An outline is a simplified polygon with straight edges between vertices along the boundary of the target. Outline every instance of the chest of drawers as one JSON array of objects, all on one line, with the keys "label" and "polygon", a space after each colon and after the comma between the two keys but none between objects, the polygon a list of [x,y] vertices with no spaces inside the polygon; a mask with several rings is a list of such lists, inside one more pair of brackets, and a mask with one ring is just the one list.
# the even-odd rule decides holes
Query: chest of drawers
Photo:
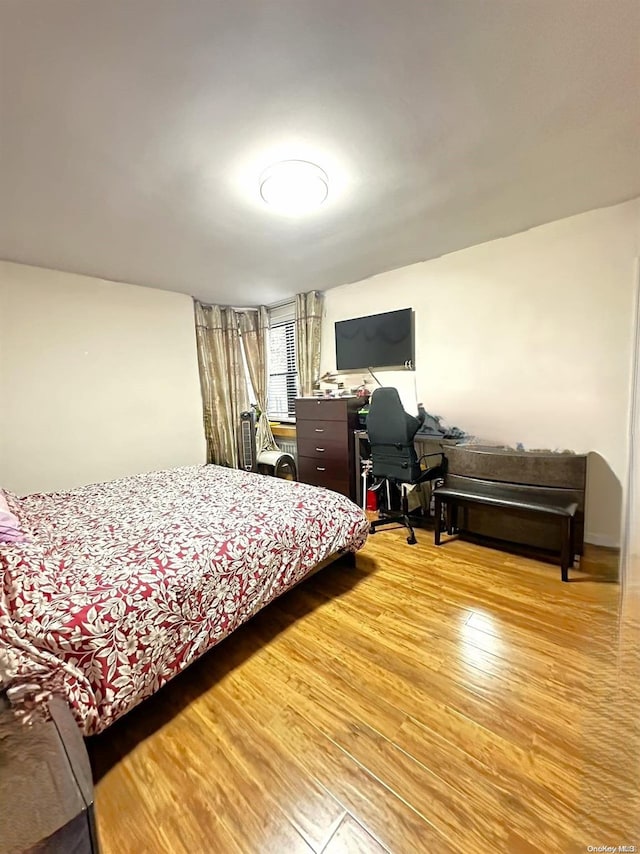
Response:
[{"label": "chest of drawers", "polygon": [[354,432],[357,428],[357,412],[363,402],[357,398],[322,399],[318,398],[298,398],[296,402],[296,420],[298,471],[299,480],[314,485],[326,487],[356,500],[356,481],[358,474],[355,469]]}]

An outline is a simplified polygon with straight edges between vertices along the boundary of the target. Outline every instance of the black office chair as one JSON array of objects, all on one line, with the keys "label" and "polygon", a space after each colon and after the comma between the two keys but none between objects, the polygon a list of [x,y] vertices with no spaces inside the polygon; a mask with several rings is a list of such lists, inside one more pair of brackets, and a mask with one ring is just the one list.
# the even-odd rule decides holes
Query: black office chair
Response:
[{"label": "black office chair", "polygon": [[[408,487],[443,477],[445,473],[445,458],[443,453],[427,454],[418,459],[414,446],[414,437],[421,425],[422,420],[405,412],[397,390],[383,387],[375,390],[372,395],[367,418],[367,430],[373,465],[372,475],[382,483],[386,481],[388,504],[390,494],[389,483],[399,487],[401,494],[401,508],[399,512],[393,510],[388,505],[381,517],[370,524],[371,535],[381,526],[402,523],[409,531],[408,543],[413,545],[417,542],[408,511]],[[438,457],[438,463],[423,468],[422,464],[425,459]]]}]

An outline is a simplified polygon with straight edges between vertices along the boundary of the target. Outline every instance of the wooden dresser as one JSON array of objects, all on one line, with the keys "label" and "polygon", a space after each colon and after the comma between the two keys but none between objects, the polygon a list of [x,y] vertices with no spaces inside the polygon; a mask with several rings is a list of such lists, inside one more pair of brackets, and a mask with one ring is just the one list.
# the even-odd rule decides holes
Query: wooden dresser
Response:
[{"label": "wooden dresser", "polygon": [[346,495],[352,499],[356,500],[356,485],[358,474],[355,469],[354,431],[358,428],[357,410],[363,405],[360,398],[298,398],[296,402],[296,421],[298,478],[303,482],[328,488]]}]

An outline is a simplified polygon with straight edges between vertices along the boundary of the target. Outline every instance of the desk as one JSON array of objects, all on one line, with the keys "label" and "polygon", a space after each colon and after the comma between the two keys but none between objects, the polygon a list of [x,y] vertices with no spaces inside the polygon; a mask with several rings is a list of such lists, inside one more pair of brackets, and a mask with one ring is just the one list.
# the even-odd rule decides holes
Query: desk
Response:
[{"label": "desk", "polygon": [[[456,439],[449,439],[438,436],[432,436],[424,434],[417,434],[414,438],[414,445],[418,457],[425,455],[425,454],[446,452],[446,448],[459,444],[460,440]],[[369,456],[368,450],[363,454],[365,443],[368,443],[368,436],[366,430],[356,430],[354,433],[354,458],[356,474],[356,502],[362,507],[362,483],[361,460]]]}]

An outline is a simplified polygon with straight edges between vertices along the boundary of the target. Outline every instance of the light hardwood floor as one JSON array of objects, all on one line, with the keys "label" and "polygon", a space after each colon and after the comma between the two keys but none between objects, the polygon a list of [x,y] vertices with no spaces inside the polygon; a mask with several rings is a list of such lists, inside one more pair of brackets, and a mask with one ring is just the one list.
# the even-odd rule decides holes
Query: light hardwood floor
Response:
[{"label": "light hardwood floor", "polygon": [[639,733],[633,705],[638,691],[628,680],[638,675],[635,633],[621,666],[618,584],[606,582],[613,561],[609,553],[593,548],[582,565],[590,574],[573,571],[571,584],[561,584],[557,567],[457,541],[436,550],[431,532],[418,531],[419,545],[408,546],[400,529],[377,533],[358,556],[356,568],[333,565],[281,598],[104,734],[88,741],[96,779],[98,827],[104,854],[155,852],[248,852],[252,854],[344,854],[348,852],[579,852],[591,845],[639,845],[636,792]]}]

